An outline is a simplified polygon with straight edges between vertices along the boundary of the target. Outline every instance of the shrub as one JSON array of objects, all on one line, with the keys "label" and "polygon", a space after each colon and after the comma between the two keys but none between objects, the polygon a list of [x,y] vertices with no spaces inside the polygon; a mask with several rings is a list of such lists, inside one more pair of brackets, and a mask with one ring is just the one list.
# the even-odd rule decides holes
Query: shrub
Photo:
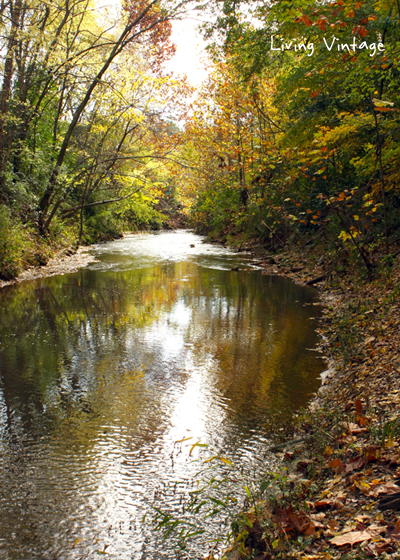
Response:
[{"label": "shrub", "polygon": [[32,242],[30,238],[29,233],[19,221],[12,219],[10,210],[6,206],[0,205],[0,277],[6,280],[14,279],[22,269],[32,252]]}]

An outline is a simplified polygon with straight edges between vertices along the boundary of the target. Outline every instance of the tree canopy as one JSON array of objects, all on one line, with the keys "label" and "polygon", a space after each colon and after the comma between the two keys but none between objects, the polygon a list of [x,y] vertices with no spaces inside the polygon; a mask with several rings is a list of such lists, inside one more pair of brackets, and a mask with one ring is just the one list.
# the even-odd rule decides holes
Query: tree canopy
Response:
[{"label": "tree canopy", "polygon": [[182,179],[190,185],[202,185],[193,200],[192,215],[196,227],[223,239],[257,237],[274,251],[289,241],[323,233],[335,250],[353,249],[369,272],[373,266],[371,251],[379,243],[385,244],[387,253],[396,237],[399,220],[398,209],[399,145],[399,6],[396,1],[272,2],[228,2],[213,2],[214,21],[206,27],[206,35],[214,41],[210,49],[213,57],[213,70],[196,103],[186,129],[187,139],[186,151],[196,163],[196,171],[185,172]]},{"label": "tree canopy", "polygon": [[317,235],[325,239],[333,251],[352,251],[370,274],[374,265],[371,252],[381,243],[389,254],[399,223],[399,6],[397,0],[306,2],[281,0],[264,3],[248,0],[211,1],[204,6],[213,17],[203,30],[209,41],[210,60],[209,79],[195,95],[186,80],[178,80],[165,73],[162,65],[174,52],[171,36],[171,19],[182,13],[185,1],[162,0],[125,2],[117,19],[88,0],[53,0],[46,4],[13,0],[2,4],[0,119],[0,191],[3,254],[18,262],[11,249],[36,232],[45,238],[60,232],[90,241],[104,234],[163,222],[157,200],[186,206],[193,226],[220,239],[258,239],[272,250]]}]

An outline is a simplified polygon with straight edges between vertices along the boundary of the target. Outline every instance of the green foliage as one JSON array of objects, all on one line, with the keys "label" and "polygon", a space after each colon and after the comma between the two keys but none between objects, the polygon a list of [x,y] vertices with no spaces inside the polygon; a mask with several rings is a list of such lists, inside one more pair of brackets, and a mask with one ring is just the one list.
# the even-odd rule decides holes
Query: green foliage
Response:
[{"label": "green foliage", "polygon": [[[237,542],[241,542],[244,550],[246,538],[248,534],[246,528],[251,522],[247,514],[240,509],[240,500],[245,499],[257,509],[257,502],[261,495],[260,489],[243,475],[242,469],[221,455],[217,454],[206,459],[199,459],[195,461],[202,464],[202,468],[194,475],[193,487],[188,496],[184,497],[182,513],[180,517],[172,515],[158,508],[153,508],[155,513],[152,519],[152,523],[156,530],[163,534],[163,540],[168,542],[172,548],[188,551],[193,541],[200,538],[216,545],[222,542],[225,546],[234,535]],[[231,529],[223,539],[215,536],[215,525],[211,524],[212,520],[229,525]],[[192,447],[209,447],[206,445],[197,443]]]},{"label": "green foliage", "polygon": [[400,417],[397,417],[387,422],[383,425],[379,431],[380,439],[379,443],[383,446],[388,445],[392,445],[395,440],[399,438],[400,434]]},{"label": "green foliage", "polygon": [[32,256],[33,248],[33,244],[28,232],[19,221],[12,217],[9,208],[1,204],[0,209],[0,277],[6,280],[14,279]]},{"label": "green foliage", "polygon": [[[169,182],[169,172],[160,166],[176,141],[177,128],[171,121],[171,112],[179,119],[178,105],[188,92],[184,83],[161,74],[161,65],[172,53],[170,42],[171,27],[169,20],[178,5],[168,0],[162,2],[163,6],[146,5],[133,1],[121,7],[120,17],[111,24],[109,14],[100,14],[90,0],[83,11],[80,3],[54,2],[46,6],[35,0],[30,3],[23,1],[2,6],[0,49],[1,97],[0,120],[0,203],[10,208],[15,230],[7,245],[15,243],[15,248],[6,250],[0,268],[6,276],[15,274],[23,264],[19,220],[31,231],[53,240],[55,232],[76,230],[76,239],[104,239],[119,235],[122,230],[161,226],[164,217],[154,208]],[[45,243],[38,243],[45,251]]]},{"label": "green foliage", "polygon": [[116,204],[112,209],[113,214],[125,231],[136,231],[146,229],[152,229],[157,230],[161,228],[166,217],[159,211],[155,207],[158,201],[157,199],[153,199],[142,192],[138,192],[133,197],[126,201]]},{"label": "green foliage", "polygon": [[[196,184],[203,184],[192,207],[192,219],[196,228],[212,232],[214,236],[240,235],[260,239],[273,251],[289,242],[303,242],[319,233],[327,246],[340,248],[349,255],[348,262],[363,267],[368,278],[376,268],[370,252],[383,244],[387,253],[400,225],[398,190],[400,174],[400,106],[398,5],[393,2],[339,2],[331,3],[278,2],[265,4],[232,2],[214,3],[216,23],[208,26],[207,33],[219,38],[213,46],[215,69],[204,95],[187,128],[192,152],[191,158],[199,168]],[[245,205],[240,203],[240,192],[246,186],[249,195]],[[255,27],[245,16],[248,12],[259,21]],[[325,45],[332,41],[335,47],[329,50]],[[345,273],[346,266],[343,260],[339,265]],[[303,49],[294,47],[305,41]],[[356,46],[341,47],[342,43]]]}]

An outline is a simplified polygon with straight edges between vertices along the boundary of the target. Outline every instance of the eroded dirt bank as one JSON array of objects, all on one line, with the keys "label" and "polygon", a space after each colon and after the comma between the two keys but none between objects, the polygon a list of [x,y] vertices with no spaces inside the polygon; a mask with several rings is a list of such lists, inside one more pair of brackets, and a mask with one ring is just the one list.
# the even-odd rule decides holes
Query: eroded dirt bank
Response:
[{"label": "eroded dirt bank", "polygon": [[89,252],[90,246],[88,247],[80,247],[76,252],[66,249],[62,250],[59,254],[50,260],[46,265],[39,267],[31,267],[19,274],[17,278],[10,281],[0,280],[0,288],[10,285],[19,283],[28,280],[50,276],[75,272],[80,268],[97,259]]}]

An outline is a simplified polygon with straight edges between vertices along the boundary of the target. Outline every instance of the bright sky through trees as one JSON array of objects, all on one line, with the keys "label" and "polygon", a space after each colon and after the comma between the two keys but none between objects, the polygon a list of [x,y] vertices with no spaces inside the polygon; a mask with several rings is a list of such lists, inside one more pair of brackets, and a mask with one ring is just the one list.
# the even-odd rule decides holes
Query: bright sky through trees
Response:
[{"label": "bright sky through trees", "polygon": [[172,60],[167,63],[166,68],[179,75],[186,74],[191,84],[196,86],[206,79],[207,75],[207,71],[205,65],[206,54],[204,49],[205,44],[197,28],[200,22],[196,17],[191,15],[180,21],[174,21],[172,39],[177,48],[176,53]]},{"label": "bright sky through trees", "polygon": [[[187,14],[187,16],[182,16],[182,20],[177,20],[172,22],[172,39],[176,47],[176,53],[174,57],[166,63],[165,68],[168,72],[172,71],[177,76],[181,76],[186,75],[190,83],[194,86],[200,85],[206,78],[208,74],[205,65],[206,54],[205,51],[205,44],[197,28],[201,21],[200,16],[192,11]],[[108,20],[110,24],[116,19],[121,8],[121,0],[98,0],[97,5],[99,12]]]}]

